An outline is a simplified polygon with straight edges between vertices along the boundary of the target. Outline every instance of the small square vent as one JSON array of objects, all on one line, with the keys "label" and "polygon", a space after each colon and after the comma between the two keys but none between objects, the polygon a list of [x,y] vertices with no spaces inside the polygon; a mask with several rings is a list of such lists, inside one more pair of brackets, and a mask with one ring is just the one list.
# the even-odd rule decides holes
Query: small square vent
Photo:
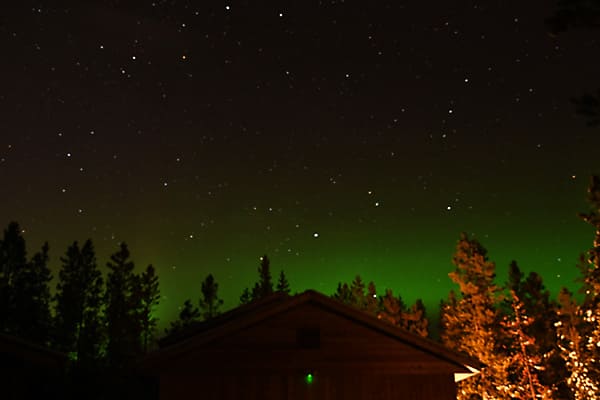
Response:
[{"label": "small square vent", "polygon": [[298,328],[296,332],[296,338],[297,344],[300,348],[309,349],[315,349],[320,348],[320,329],[317,327],[311,327],[309,328]]}]

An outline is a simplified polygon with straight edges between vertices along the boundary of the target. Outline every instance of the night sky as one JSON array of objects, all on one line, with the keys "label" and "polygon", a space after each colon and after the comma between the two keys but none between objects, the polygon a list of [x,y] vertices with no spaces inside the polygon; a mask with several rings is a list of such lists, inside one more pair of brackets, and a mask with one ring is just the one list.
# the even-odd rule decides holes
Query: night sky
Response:
[{"label": "night sky", "polygon": [[598,153],[600,135],[575,113],[570,99],[600,86],[600,33],[574,30],[555,37],[548,33],[543,20],[553,14],[554,2],[549,0],[430,2],[342,0],[334,1],[91,0],[81,1],[12,2],[0,8],[0,224],[18,220],[25,232],[30,254],[48,239],[55,275],[68,243],[92,238],[102,267],[121,241],[127,241],[139,270],[152,262],[158,269],[163,297],[158,314],[165,324],[185,298],[199,298],[201,281],[209,272],[215,275],[227,308],[237,305],[241,291],[256,281],[260,255],[269,254],[273,275],[284,269],[295,292],[310,288],[331,294],[339,281],[350,281],[357,274],[376,283],[380,291],[391,287],[410,303],[420,296],[433,309],[453,286],[449,278],[453,250],[461,230],[474,234],[487,248],[498,265],[499,283],[505,282],[508,262],[515,258],[525,271],[539,271],[554,293],[563,285],[573,286],[578,254],[591,245],[593,231],[575,216],[586,209],[585,192],[590,174],[600,172]]}]

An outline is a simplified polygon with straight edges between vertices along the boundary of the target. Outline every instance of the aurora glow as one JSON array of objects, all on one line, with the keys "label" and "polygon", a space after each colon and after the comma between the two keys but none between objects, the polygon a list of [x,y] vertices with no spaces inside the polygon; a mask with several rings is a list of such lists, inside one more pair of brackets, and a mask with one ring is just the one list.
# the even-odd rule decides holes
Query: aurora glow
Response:
[{"label": "aurora glow", "polygon": [[0,96],[0,172],[4,194],[0,201],[0,222],[18,221],[24,227],[30,253],[48,239],[54,271],[69,242],[92,237],[102,266],[121,240],[127,242],[138,268],[152,262],[158,270],[163,298],[158,312],[164,326],[186,298],[198,299],[203,277],[213,272],[227,309],[236,305],[243,288],[254,283],[260,255],[269,254],[274,277],[284,268],[294,292],[311,288],[331,294],[339,281],[350,281],[357,273],[383,291],[389,287],[412,303],[419,296],[433,312],[452,286],[447,276],[454,245],[461,231],[472,233],[487,247],[503,283],[507,264],[515,258],[524,271],[538,271],[552,291],[574,282],[578,255],[591,245],[592,232],[575,214],[586,210],[585,191],[589,175],[600,172],[597,153],[600,136],[577,116],[569,99],[595,87],[600,44],[579,31],[549,36],[542,22],[552,11],[552,4],[539,0],[511,4],[467,5],[384,2],[263,2],[259,5],[213,1],[135,2],[117,6],[98,0],[84,3],[67,1],[59,7],[12,3],[0,25],[0,41],[4,50]]}]

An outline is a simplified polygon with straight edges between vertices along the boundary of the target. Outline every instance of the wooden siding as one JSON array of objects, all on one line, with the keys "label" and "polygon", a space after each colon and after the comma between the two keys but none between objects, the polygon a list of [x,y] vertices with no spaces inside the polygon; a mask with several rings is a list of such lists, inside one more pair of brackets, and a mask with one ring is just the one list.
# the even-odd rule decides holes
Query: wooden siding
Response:
[{"label": "wooden siding", "polygon": [[307,384],[302,374],[280,374],[259,375],[250,373],[243,375],[205,375],[199,376],[195,374],[169,375],[161,377],[161,399],[172,399],[185,400],[189,399],[216,400],[314,400],[400,400],[456,400],[456,386],[449,375],[403,375],[381,374],[326,374],[316,373],[312,384]]},{"label": "wooden siding", "polygon": [[[340,314],[325,310],[319,304],[304,303],[249,326],[231,330],[225,336],[217,333],[208,341],[204,338],[195,345],[193,337],[179,352],[174,353],[161,366],[160,387],[162,400],[207,399],[231,400],[236,399],[257,400],[284,399],[307,400],[313,399],[376,400],[404,399],[409,400],[448,400],[456,398],[456,388],[452,373],[458,368],[453,363]],[[320,331],[320,347],[311,349],[301,348],[297,339],[298,330],[308,328]],[[307,373],[312,373],[315,379],[311,385],[303,380]]]}]

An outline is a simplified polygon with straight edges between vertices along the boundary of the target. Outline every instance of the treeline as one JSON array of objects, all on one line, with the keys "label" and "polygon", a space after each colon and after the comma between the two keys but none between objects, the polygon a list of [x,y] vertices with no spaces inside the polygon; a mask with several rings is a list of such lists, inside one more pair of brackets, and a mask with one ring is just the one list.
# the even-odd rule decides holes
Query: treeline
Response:
[{"label": "treeline", "polygon": [[532,272],[525,276],[514,260],[510,265],[507,282],[500,286],[496,281],[495,265],[487,256],[487,251],[478,241],[463,234],[458,242],[453,259],[455,270],[448,275],[457,286],[441,304],[441,339],[446,346],[469,355],[481,361],[485,365],[477,376],[460,382],[458,399],[518,398],[523,399],[597,399],[600,395],[600,178],[592,177],[588,192],[589,212],[579,216],[594,228],[595,235],[591,248],[581,256],[578,265],[580,272],[578,296],[563,287],[556,299],[551,297],[539,274]]},{"label": "treeline", "polygon": [[[600,391],[600,178],[593,176],[588,192],[590,211],[580,217],[596,229],[592,248],[578,261],[581,277],[578,297],[564,287],[556,299],[552,298],[539,273],[531,272],[526,277],[515,261],[510,264],[505,284],[498,284],[495,263],[488,258],[486,249],[481,243],[465,234],[461,235],[452,259],[455,268],[448,276],[457,285],[440,304],[439,338],[447,347],[468,355],[484,364],[479,374],[459,383],[458,399],[463,400],[502,398],[561,399],[595,399]],[[56,289],[51,295],[50,284],[53,278],[49,268],[49,248],[46,243],[31,258],[27,257],[25,241],[18,224],[13,222],[8,225],[0,242],[0,333],[13,335],[69,354],[71,374],[81,387],[87,385],[86,377],[126,374],[129,369],[155,343],[157,320],[153,313],[160,300],[159,280],[153,265],[148,265],[143,271],[136,271],[126,244],[122,243],[107,263],[106,278],[99,270],[92,242],[88,240],[82,245],[75,241],[60,259],[61,264],[56,280]],[[340,283],[332,297],[389,323],[424,337],[429,337],[430,325],[423,302],[418,300],[410,306],[388,288],[380,296],[373,282],[366,283],[358,275],[351,283]],[[184,301],[177,319],[171,322],[166,334],[175,333],[193,324],[213,318],[220,314],[223,303],[218,294],[219,285],[210,273],[199,285],[199,298]],[[290,294],[290,285],[282,269],[275,282],[272,277],[269,257],[260,257],[257,281],[240,294],[240,306],[278,292]],[[121,390],[132,382],[118,379],[112,383]]]}]

